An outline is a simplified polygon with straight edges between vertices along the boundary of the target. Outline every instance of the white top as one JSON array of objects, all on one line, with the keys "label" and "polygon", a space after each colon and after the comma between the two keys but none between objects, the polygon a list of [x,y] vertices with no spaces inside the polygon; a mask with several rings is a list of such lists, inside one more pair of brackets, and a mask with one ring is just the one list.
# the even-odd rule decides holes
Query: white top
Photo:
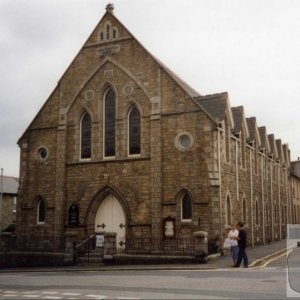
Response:
[{"label": "white top", "polygon": [[238,245],[238,241],[233,239],[231,239],[230,238],[234,237],[238,237],[239,232],[236,228],[235,230],[230,230],[228,234],[228,238],[230,239],[231,242],[231,246],[236,246]]}]

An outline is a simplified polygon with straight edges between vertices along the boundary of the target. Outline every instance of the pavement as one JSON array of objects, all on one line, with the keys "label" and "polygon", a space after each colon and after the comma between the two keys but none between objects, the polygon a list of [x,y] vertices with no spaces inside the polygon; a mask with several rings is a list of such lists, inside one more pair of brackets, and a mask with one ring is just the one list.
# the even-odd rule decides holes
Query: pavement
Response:
[{"label": "pavement", "polygon": [[[221,256],[218,254],[210,255],[208,263],[204,264],[162,264],[156,265],[152,264],[142,265],[108,265],[93,264],[85,265],[77,265],[57,267],[43,267],[21,268],[0,269],[0,273],[23,272],[53,272],[96,271],[116,271],[161,270],[198,270],[219,269],[230,268],[233,264],[233,262],[229,252],[226,254]],[[287,246],[286,239],[281,240],[268,244],[246,249],[249,261],[249,268],[263,266],[268,261],[287,252]]]}]

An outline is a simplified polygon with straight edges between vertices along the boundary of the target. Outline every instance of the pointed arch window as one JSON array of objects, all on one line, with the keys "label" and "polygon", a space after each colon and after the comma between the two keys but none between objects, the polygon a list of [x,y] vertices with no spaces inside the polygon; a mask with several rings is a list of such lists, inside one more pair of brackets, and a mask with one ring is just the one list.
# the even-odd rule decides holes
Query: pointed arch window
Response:
[{"label": "pointed arch window", "polygon": [[227,196],[226,203],[226,212],[227,220],[227,224],[232,224],[232,218],[231,207],[231,203],[230,198],[231,197]]},{"label": "pointed arch window", "polygon": [[104,106],[104,156],[107,157],[111,157],[115,156],[115,135],[116,127],[115,123],[116,117],[115,118],[116,102],[116,97],[114,91],[110,88],[105,95]]},{"label": "pointed arch window", "polygon": [[38,197],[37,204],[37,224],[43,224],[45,223],[46,209],[45,201],[42,197]]},{"label": "pointed arch window", "polygon": [[246,204],[246,200],[244,197],[242,207],[242,215],[243,221],[246,225],[247,221],[247,215]]},{"label": "pointed arch window", "polygon": [[91,158],[91,142],[92,134],[91,130],[92,124],[90,115],[87,113],[85,113],[82,118],[81,121],[81,153],[80,155],[81,159],[87,159]]},{"label": "pointed arch window", "polygon": [[255,203],[255,224],[257,224],[258,226],[259,222],[259,209],[258,200],[256,200]]},{"label": "pointed arch window", "polygon": [[182,221],[191,221],[192,219],[192,201],[190,196],[186,193],[184,193],[183,197],[181,199],[181,217]]},{"label": "pointed arch window", "polygon": [[141,153],[141,141],[140,143],[141,137],[141,125],[140,114],[137,108],[133,107],[130,111],[129,113],[128,120],[128,136],[129,142],[128,140],[129,147],[128,151],[129,155],[136,155]]}]

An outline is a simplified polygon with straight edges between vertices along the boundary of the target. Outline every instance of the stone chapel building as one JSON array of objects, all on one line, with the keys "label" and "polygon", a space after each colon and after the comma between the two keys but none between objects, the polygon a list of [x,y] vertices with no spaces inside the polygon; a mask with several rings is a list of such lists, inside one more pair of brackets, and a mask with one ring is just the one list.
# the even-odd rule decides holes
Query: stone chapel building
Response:
[{"label": "stone chapel building", "polygon": [[124,241],[136,238],[151,238],[159,240],[192,238],[195,231],[207,231],[210,252],[218,248],[227,234],[229,224],[242,220],[247,226],[250,245],[267,243],[285,237],[285,227],[296,213],[292,202],[291,187],[290,151],[287,145],[267,132],[267,128],[259,126],[255,117],[247,118],[243,107],[231,107],[227,92],[202,96],[182,80],[143,47],[114,14],[112,5],[108,5],[104,15],[59,81],[56,87],[18,142],[21,150],[20,183],[17,210],[16,234],[18,238],[44,240],[52,238],[83,240],[96,231],[116,232],[119,239]]}]

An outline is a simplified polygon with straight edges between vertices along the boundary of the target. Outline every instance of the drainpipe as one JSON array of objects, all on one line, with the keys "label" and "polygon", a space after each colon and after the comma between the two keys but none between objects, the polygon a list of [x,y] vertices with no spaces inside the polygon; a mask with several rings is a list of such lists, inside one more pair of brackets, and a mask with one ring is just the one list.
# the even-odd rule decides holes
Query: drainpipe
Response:
[{"label": "drainpipe", "polygon": [[281,221],[282,217],[281,198],[281,185],[282,171],[280,166],[279,164],[277,177],[278,181],[278,205],[279,227],[279,240],[283,239],[282,238],[282,231],[281,229],[282,223]]},{"label": "drainpipe", "polygon": [[221,240],[223,235],[222,220],[222,198],[221,189],[222,185],[221,178],[221,159],[220,142],[220,128],[217,128],[217,143],[218,159],[218,163],[219,181],[219,196],[220,214],[220,238]]},{"label": "drainpipe", "polygon": [[273,194],[273,168],[272,161],[270,161],[270,186],[271,210],[271,240],[274,241],[274,216],[274,211]]},{"label": "drainpipe", "polygon": [[239,141],[235,140],[236,146],[235,144],[236,151],[235,155],[236,165],[236,191],[237,201],[239,201],[239,171],[238,154],[238,142]]},{"label": "drainpipe", "polygon": [[253,164],[252,159],[252,150],[250,147],[250,197],[251,215],[251,246],[254,247],[254,235],[253,212],[253,176],[252,178],[253,174],[252,165]]},{"label": "drainpipe", "polygon": [[261,182],[262,192],[261,190],[262,196],[262,220],[261,225],[262,223],[262,228],[263,244],[265,244],[265,212],[266,214],[265,209],[264,192],[264,170],[263,165],[264,159],[263,161],[263,156],[260,157],[261,161]]}]

